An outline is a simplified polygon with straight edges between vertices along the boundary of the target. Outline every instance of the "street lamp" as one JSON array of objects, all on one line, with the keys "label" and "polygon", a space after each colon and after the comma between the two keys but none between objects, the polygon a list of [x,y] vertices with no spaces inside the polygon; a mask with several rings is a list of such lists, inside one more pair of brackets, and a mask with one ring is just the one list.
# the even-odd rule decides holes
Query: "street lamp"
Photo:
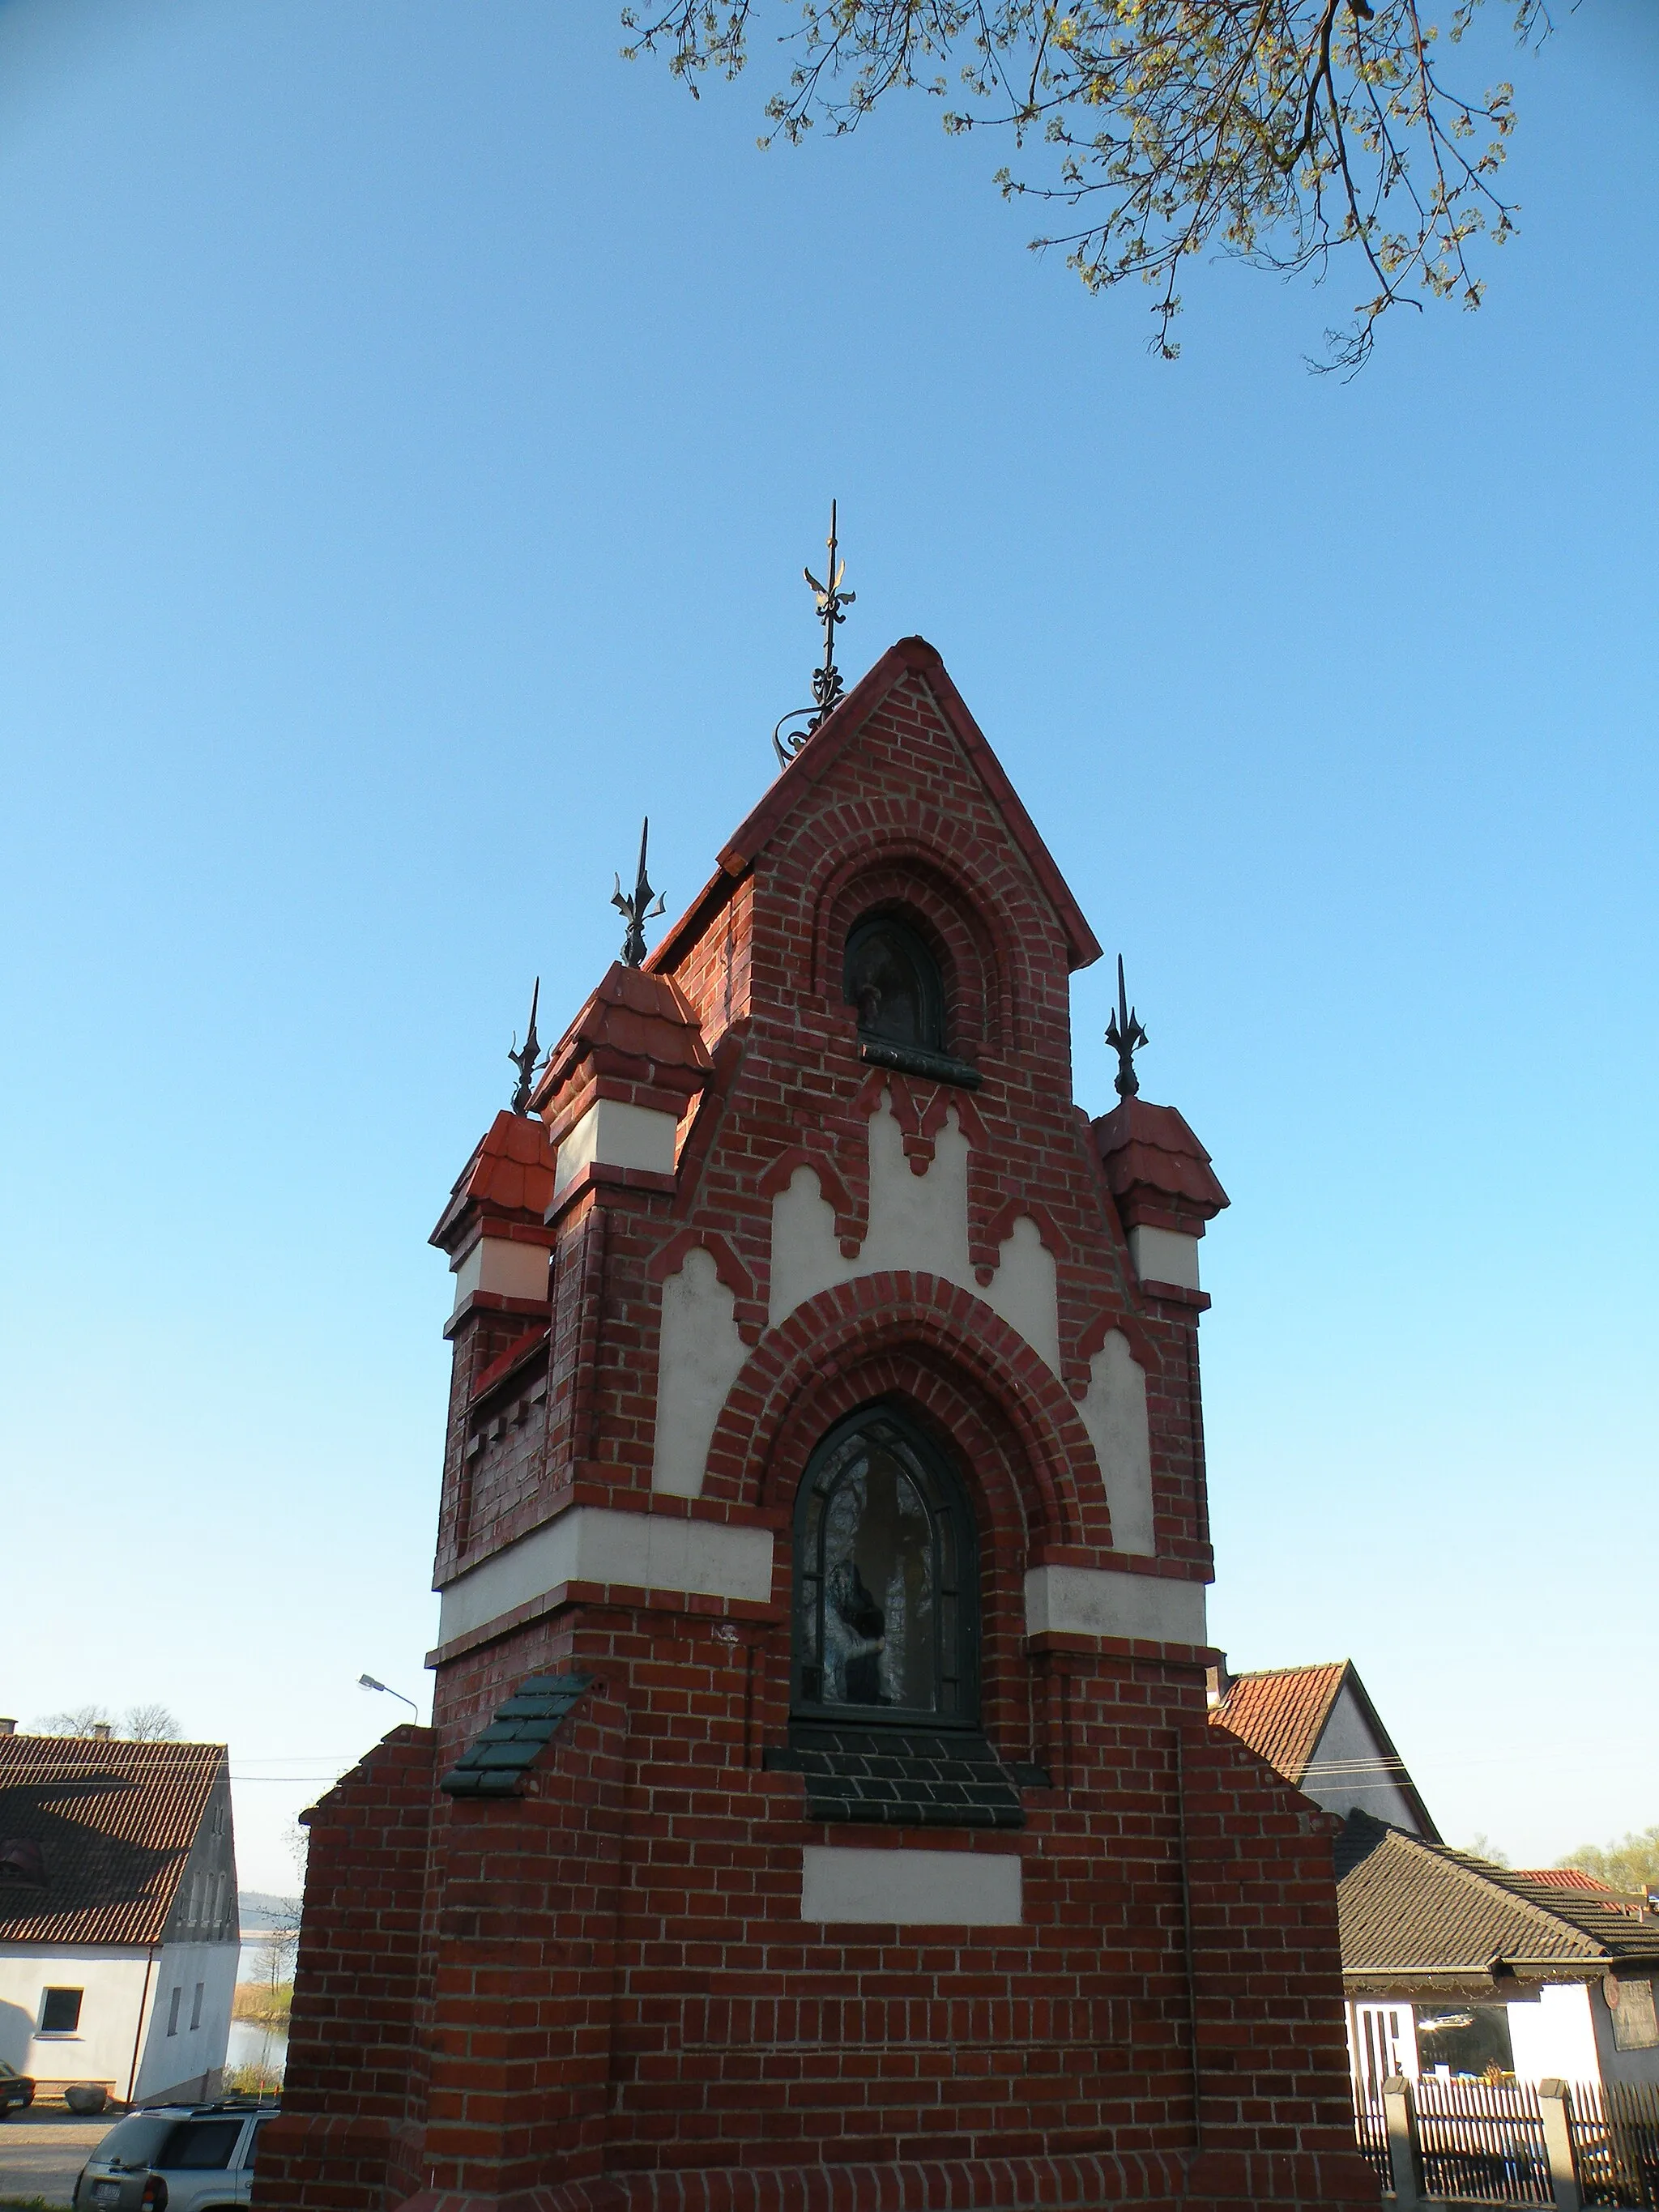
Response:
[{"label": "street lamp", "polygon": [[359,1676],[359,1685],[368,1690],[391,1695],[410,1706],[411,1711],[415,1713],[418,1723],[419,1715],[418,1709],[414,1701],[380,1681],[365,1673]]}]

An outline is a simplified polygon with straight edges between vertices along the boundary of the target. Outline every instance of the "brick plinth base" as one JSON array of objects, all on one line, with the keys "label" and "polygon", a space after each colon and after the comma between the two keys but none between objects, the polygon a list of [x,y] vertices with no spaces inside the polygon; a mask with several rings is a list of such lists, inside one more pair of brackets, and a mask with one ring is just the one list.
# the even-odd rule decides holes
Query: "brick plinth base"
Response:
[{"label": "brick plinth base", "polygon": [[1212,2154],[1185,2159],[1170,2155],[966,2160],[781,2168],[720,2168],[622,2176],[497,2197],[439,2191],[422,2192],[407,2200],[397,2212],[1051,2212],[1121,2203],[1164,2212],[1249,2212],[1269,2203],[1279,2212],[1319,2212],[1323,2206],[1378,2204],[1377,2182],[1358,2155],[1340,2152],[1322,2156]]}]

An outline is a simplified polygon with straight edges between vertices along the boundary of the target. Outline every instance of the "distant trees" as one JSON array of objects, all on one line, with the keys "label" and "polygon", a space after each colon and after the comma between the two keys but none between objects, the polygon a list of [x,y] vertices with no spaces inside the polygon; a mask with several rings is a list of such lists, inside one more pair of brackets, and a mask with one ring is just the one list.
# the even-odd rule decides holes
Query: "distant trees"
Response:
[{"label": "distant trees", "polygon": [[1653,1826],[1603,1846],[1583,1845],[1558,1863],[1564,1867],[1572,1867],[1597,1876],[1619,1890],[1638,1892],[1650,1884],[1659,1887],[1659,1826]]},{"label": "distant trees", "polygon": [[[1485,288],[1469,258],[1480,233],[1499,244],[1513,231],[1515,210],[1496,188],[1514,118],[1510,84],[1459,90],[1449,79],[1452,59],[1482,0],[1450,0],[1445,45],[1416,0],[632,0],[623,14],[629,57],[656,51],[693,93],[705,73],[737,76],[754,39],[788,51],[788,76],[765,108],[772,134],[796,143],[817,122],[844,136],[891,91],[916,90],[944,100],[946,131],[1002,130],[1021,169],[997,172],[1000,191],[1060,211],[1036,246],[1060,246],[1089,290],[1100,292],[1136,276],[1154,289],[1152,347],[1172,359],[1182,264],[1207,252],[1279,271],[1323,274],[1334,254],[1361,279],[1347,328],[1328,332],[1328,366],[1353,369],[1368,356],[1381,316],[1395,306],[1445,298],[1478,307]],[[1549,30],[1546,0],[1503,0],[1522,42]]]},{"label": "distant trees", "polygon": [[70,1737],[92,1737],[100,1728],[108,1728],[112,1736],[124,1741],[178,1741],[180,1734],[179,1725],[169,1709],[157,1701],[130,1706],[119,1723],[102,1705],[87,1705],[46,1717],[37,1724],[40,1733]]}]

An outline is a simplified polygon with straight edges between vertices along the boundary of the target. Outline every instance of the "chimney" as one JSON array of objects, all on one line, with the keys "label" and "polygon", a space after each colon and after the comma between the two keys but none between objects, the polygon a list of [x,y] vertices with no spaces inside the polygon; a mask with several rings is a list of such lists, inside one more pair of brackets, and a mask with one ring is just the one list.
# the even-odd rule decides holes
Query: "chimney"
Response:
[{"label": "chimney", "polygon": [[1225,1654],[1218,1652],[1216,1665],[1206,1668],[1206,1705],[1213,1710],[1224,1700],[1231,1683],[1227,1667]]},{"label": "chimney", "polygon": [[109,1741],[112,1737],[112,1725],[107,1723],[99,1723],[93,1725],[91,1730],[92,1739],[98,1741]]},{"label": "chimney", "polygon": [[0,1737],[12,1736],[16,1733],[16,1721],[11,1717],[0,1717]]}]

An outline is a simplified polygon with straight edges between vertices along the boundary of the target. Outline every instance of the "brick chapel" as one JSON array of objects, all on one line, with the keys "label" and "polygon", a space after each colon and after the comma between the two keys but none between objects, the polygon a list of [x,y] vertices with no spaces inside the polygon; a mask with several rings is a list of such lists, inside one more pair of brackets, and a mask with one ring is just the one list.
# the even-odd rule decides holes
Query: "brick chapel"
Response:
[{"label": "brick chapel", "polygon": [[1099,957],[1097,939],[934,648],[906,638],[831,708],[720,854],[714,878],[640,965],[617,962],[467,1163],[433,1236],[454,1269],[453,1366],[434,1580],[442,1597],[433,1729],[398,1727],[315,1808],[283,2114],[268,2132],[254,2206],[281,2212],[1007,2212],[1125,2203],[1212,2212],[1379,2202],[1349,2116],[1330,1820],[1206,1717],[1206,1586],[1212,1576],[1198,1363],[1199,1241],[1226,1198],[1182,1115],[1134,1094],[1095,1119],[1073,1099],[1068,976]]}]

